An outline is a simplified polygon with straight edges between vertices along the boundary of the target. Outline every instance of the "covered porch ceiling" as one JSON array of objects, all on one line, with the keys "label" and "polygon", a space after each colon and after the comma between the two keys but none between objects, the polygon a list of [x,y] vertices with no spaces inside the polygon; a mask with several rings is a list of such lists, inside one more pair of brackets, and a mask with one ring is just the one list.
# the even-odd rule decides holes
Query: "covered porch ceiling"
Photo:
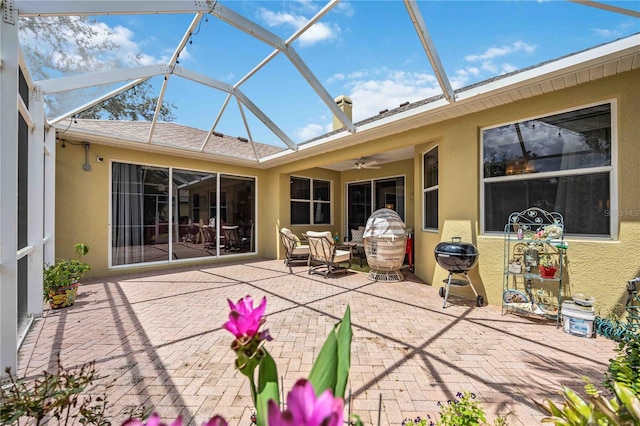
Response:
[{"label": "covered porch ceiling", "polygon": [[[81,140],[90,138],[107,143],[140,149],[163,150],[188,156],[213,160],[229,159],[233,163],[261,168],[271,167],[362,143],[372,139],[476,112],[547,92],[559,90],[585,82],[638,68],[640,64],[640,36],[636,34],[589,50],[499,76],[470,86],[455,89],[440,59],[439,50],[430,35],[422,11],[426,3],[404,0],[403,5],[413,28],[420,53],[427,61],[440,89],[440,94],[427,99],[404,104],[355,123],[336,104],[334,99],[343,93],[330,93],[294,47],[294,42],[321,22],[341,1],[329,0],[303,25],[287,37],[281,37],[220,1],[176,1],[170,0],[133,2],[96,0],[88,2],[62,1],[15,0],[10,18],[17,21],[19,17],[77,16],[191,14],[191,20],[184,29],[170,28],[183,34],[174,50],[163,63],[126,68],[101,70],[77,75],[62,75],[51,78],[31,81],[32,86],[47,99],[63,94],[74,94],[93,87],[110,87],[107,92],[83,102],[68,109],[48,112],[48,123],[66,132],[64,137]],[[284,123],[267,112],[272,106],[259,106],[242,90],[266,69],[269,63],[283,57],[290,63],[294,72],[305,81],[312,97],[308,102],[322,103],[329,116],[337,118],[340,128],[307,140],[298,141],[284,130]],[[180,58],[210,16],[253,38],[267,48],[268,53],[238,78],[225,81],[180,64]],[[168,147],[159,130],[161,104],[175,79],[184,79],[223,95],[217,113],[211,116],[211,124],[198,141],[188,146]],[[75,125],[73,118],[77,113],[153,78],[161,79],[155,113],[141,140],[130,143],[130,137],[111,132],[103,134],[93,129]],[[248,157],[232,158],[218,150],[216,144],[221,143],[219,127],[235,102],[252,148]],[[409,147],[395,147],[386,153],[372,153],[363,159],[381,164],[413,157],[413,150]],[[574,3],[638,19],[640,14],[637,10],[614,6],[604,2],[574,1]],[[338,171],[351,169],[362,157],[346,159],[344,155],[332,163],[319,166]],[[266,126],[278,140],[273,144],[253,138],[255,124]],[[270,150],[256,148],[262,141],[277,148]],[[194,103],[206,103],[207,100],[194,99]],[[29,69],[22,54],[23,68]],[[159,26],[158,31],[168,30]]]}]

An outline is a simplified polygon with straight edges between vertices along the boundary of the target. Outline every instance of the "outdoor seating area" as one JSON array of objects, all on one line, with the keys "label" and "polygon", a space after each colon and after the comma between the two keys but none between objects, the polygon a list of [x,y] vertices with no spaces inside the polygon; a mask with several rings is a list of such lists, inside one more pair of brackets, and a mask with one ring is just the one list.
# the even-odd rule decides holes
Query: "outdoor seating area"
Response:
[{"label": "outdoor seating area", "polygon": [[221,327],[228,317],[227,299],[234,302],[250,294],[256,302],[267,297],[266,325],[273,339],[264,345],[276,362],[285,392],[300,378],[306,377],[328,331],[350,305],[353,336],[347,393],[352,396],[344,410],[359,415],[365,425],[400,425],[405,418],[436,416],[439,411],[438,403],[456,398],[457,392],[472,391],[487,414],[489,424],[499,415],[507,415],[508,425],[538,425],[544,414],[534,405],[548,397],[559,403],[561,385],[582,391],[584,375],[600,386],[617,343],[601,337],[589,339],[569,335],[553,324],[502,313],[498,306],[476,307],[474,301],[461,298],[444,310],[437,288],[427,285],[408,272],[403,283],[372,281],[365,272],[340,275],[331,280],[309,274],[306,264],[286,265],[280,260],[258,260],[142,273],[81,282],[75,304],[67,309],[45,310],[42,318],[36,319],[19,351],[18,373],[27,379],[39,376],[44,369],[54,372],[58,353],[64,366],[72,369],[92,360],[102,377],[94,393],[106,392],[113,425],[125,421],[127,410],[143,405],[156,411],[167,424],[180,415],[184,424],[199,425],[217,413],[225,417],[230,425],[250,425],[253,412],[250,391],[246,379],[234,367],[235,355],[229,346],[234,336]]},{"label": "outdoor seating area", "polygon": [[327,278],[331,275],[348,272],[351,266],[352,260],[352,253],[350,249],[344,250],[337,245],[332,236],[330,231],[320,232],[308,231],[304,235],[308,242],[310,254],[309,261],[309,274],[319,274]]}]

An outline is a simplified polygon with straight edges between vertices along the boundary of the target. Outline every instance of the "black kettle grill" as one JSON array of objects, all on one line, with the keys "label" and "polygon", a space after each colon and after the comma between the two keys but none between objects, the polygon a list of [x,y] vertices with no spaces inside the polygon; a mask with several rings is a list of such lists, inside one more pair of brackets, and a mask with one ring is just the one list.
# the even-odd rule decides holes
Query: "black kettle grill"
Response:
[{"label": "black kettle grill", "polygon": [[[460,237],[453,237],[451,242],[442,242],[437,245],[434,250],[435,258],[439,266],[447,270],[449,274],[447,279],[443,280],[446,286],[439,289],[439,295],[444,298],[443,308],[446,307],[451,284],[459,286],[470,285],[476,297],[477,306],[483,306],[484,302],[483,296],[478,294],[473,285],[467,273],[471,269],[476,266],[479,254],[474,244],[462,242]],[[464,279],[454,279],[453,274],[464,275]]]}]

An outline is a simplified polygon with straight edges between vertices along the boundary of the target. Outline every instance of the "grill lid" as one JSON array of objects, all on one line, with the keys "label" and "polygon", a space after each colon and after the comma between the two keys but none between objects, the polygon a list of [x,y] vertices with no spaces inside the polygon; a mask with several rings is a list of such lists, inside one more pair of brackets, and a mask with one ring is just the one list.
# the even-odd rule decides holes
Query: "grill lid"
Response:
[{"label": "grill lid", "polygon": [[458,256],[462,257],[473,256],[478,256],[478,252],[475,246],[471,243],[461,242],[461,237],[453,237],[451,242],[442,242],[438,244],[435,248],[435,254],[444,254],[452,256]]},{"label": "grill lid", "polygon": [[463,273],[473,268],[477,264],[479,254],[474,245],[469,243],[462,243],[460,237],[454,237],[451,242],[442,242],[437,245],[435,249],[435,257],[438,264],[445,269],[454,273]]}]

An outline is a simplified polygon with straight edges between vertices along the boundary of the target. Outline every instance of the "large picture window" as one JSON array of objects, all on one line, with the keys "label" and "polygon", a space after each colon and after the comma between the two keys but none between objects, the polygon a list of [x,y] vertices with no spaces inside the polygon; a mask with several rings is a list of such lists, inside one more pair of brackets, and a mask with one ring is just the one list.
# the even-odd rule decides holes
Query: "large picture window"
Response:
[{"label": "large picture window", "polygon": [[483,218],[485,232],[502,232],[506,220],[511,213],[533,207],[559,212],[564,215],[566,234],[607,237],[611,235],[612,219],[610,209],[614,168],[612,162],[612,110],[610,103],[599,105],[482,130],[483,168],[482,190],[484,203]]},{"label": "large picture window", "polygon": [[170,262],[244,252],[253,252],[255,248],[255,178],[221,175],[214,173],[113,162],[112,167],[111,253],[111,266],[117,266],[156,262]]},{"label": "large picture window", "polygon": [[436,147],[424,154],[423,159],[423,179],[424,221],[424,229],[438,229],[438,147]]},{"label": "large picture window", "polygon": [[291,225],[331,224],[331,183],[325,180],[296,177],[291,177],[290,189],[291,215]]}]

